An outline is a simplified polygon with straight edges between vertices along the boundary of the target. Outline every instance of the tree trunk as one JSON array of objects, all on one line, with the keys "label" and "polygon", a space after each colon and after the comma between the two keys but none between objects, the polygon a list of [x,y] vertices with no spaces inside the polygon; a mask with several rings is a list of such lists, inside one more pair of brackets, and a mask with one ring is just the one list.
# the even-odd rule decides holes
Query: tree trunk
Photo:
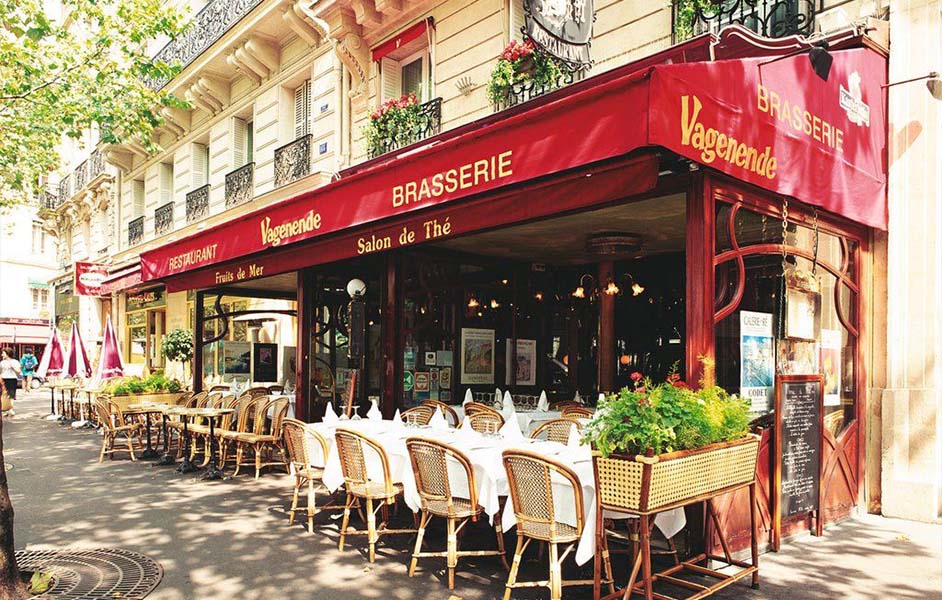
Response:
[{"label": "tree trunk", "polygon": [[14,548],[14,529],[13,525],[14,511],[10,499],[3,455],[3,421],[2,412],[0,412],[0,600],[20,600],[28,597],[28,590],[26,584],[22,581],[15,557]]}]

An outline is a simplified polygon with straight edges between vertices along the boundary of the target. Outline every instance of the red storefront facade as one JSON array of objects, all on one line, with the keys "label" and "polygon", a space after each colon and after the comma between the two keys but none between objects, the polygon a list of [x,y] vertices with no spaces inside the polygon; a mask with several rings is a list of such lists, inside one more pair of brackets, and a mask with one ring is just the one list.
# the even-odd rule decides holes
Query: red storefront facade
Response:
[{"label": "red storefront facade", "polygon": [[[887,58],[858,38],[832,45],[833,62],[826,81],[815,73],[805,53],[771,62],[769,55],[708,61],[704,44],[691,42],[342,172],[339,180],[286,201],[141,255],[141,281],[164,283],[169,291],[197,289],[197,331],[201,330],[203,295],[264,286],[267,277],[293,277],[298,319],[297,403],[299,418],[316,418],[311,361],[322,321],[315,309],[325,276],[369,267],[377,282],[375,386],[387,415],[416,396],[403,388],[403,376],[423,327],[412,323],[427,311],[452,321],[433,349],[454,352],[462,325],[484,317],[472,308],[490,293],[492,307],[513,306],[503,335],[509,340],[528,335],[547,348],[567,339],[566,375],[576,390],[610,391],[618,387],[620,369],[635,356],[618,328],[630,329],[631,315],[617,313],[616,300],[599,294],[591,308],[555,294],[578,323],[555,325],[561,312],[523,314],[549,291],[541,260],[485,283],[461,284],[455,277],[480,277],[527,248],[552,258],[554,226],[584,228],[587,233],[610,231],[609,215],[620,223],[661,223],[650,246],[671,242],[680,262],[670,283],[683,295],[675,345],[688,382],[702,377],[702,356],[716,359],[719,384],[738,388],[737,317],[744,310],[775,314],[780,310],[770,283],[788,264],[821,273],[826,320],[839,339],[838,402],[823,436],[822,503],[826,523],[850,514],[863,496],[869,299],[871,231],[886,228],[885,127],[882,86]],[[601,283],[622,277],[628,257],[575,257],[571,246],[558,259],[560,278],[587,270]],[[746,544],[749,523],[745,497],[726,497],[722,523],[734,547]],[[759,466],[761,528],[771,530],[771,434],[765,428]],[[436,263],[423,248],[448,250],[456,267]],[[785,534],[811,526],[804,515],[783,524]],[[415,264],[424,260],[440,272],[433,285]],[[197,350],[194,386],[202,385],[201,349]],[[578,373],[579,354],[594,372],[587,378]],[[529,320],[546,320],[544,341]],[[449,398],[459,400],[458,366]],[[573,338],[591,337],[578,351]],[[657,216],[668,203],[677,210]],[[672,354],[655,349],[662,362]],[[500,283],[513,289],[501,296]],[[477,246],[482,256],[467,257]],[[655,303],[664,305],[668,290]]]}]

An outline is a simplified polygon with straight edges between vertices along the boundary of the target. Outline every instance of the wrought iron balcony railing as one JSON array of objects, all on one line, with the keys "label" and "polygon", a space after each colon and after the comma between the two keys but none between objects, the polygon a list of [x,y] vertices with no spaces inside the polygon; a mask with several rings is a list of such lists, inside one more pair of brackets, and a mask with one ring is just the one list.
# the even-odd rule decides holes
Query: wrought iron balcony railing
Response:
[{"label": "wrought iron balcony railing", "polygon": [[128,242],[129,246],[135,246],[143,241],[144,231],[144,215],[131,220],[128,224]]},{"label": "wrought iron balcony railing", "polygon": [[[262,0],[211,0],[197,14],[186,31],[166,45],[154,58],[155,62],[159,61],[172,65],[177,64],[184,68],[192,62],[227,32],[253,9],[260,4]],[[145,79],[146,86],[158,91],[167,84],[170,79]]]},{"label": "wrought iron balcony railing", "polygon": [[[190,223],[203,218],[208,215],[209,209],[209,199],[210,185],[206,184],[186,194],[186,222]],[[172,208],[172,204],[168,205]]]},{"label": "wrought iron balcony railing", "polygon": [[531,80],[521,82],[513,84],[506,93],[503,100],[494,105],[495,113],[526,102],[567,85],[572,84],[576,79],[576,72],[565,68],[561,68],[562,73],[556,81],[551,83],[538,83]]},{"label": "wrought iron balcony railing", "polygon": [[87,180],[86,169],[87,161],[84,161],[78,165],[73,172],[73,177],[74,192],[77,192],[85,187]]},{"label": "wrought iron balcony railing", "polygon": [[59,182],[58,189],[58,204],[60,205],[67,201],[70,197],[70,177],[66,176]]},{"label": "wrought iron balcony railing", "polygon": [[42,190],[36,194],[36,199],[41,209],[46,210],[55,210],[59,204],[58,200],[58,196],[46,190]]},{"label": "wrought iron balcony railing", "polygon": [[815,29],[815,18],[821,7],[821,0],[724,0],[713,2],[704,2],[700,0],[673,0],[673,35],[675,43],[705,32],[717,32],[728,25],[739,24],[765,37],[778,38],[796,34],[806,36],[812,34]]},{"label": "wrought iron balcony railing", "polygon": [[154,231],[157,236],[169,233],[173,228],[173,216],[174,202],[171,201],[155,209],[154,216]]},{"label": "wrought iron balcony railing", "polygon": [[245,165],[227,174],[225,178],[225,203],[227,208],[251,201],[254,196],[254,162]]},{"label": "wrought iron balcony railing", "polygon": [[369,158],[375,158],[392,151],[412,144],[437,134],[441,131],[442,116],[441,112],[442,98],[437,98],[419,105],[420,111],[416,125],[405,131],[396,131],[390,133],[368,148]]},{"label": "wrought iron balcony railing", "polygon": [[274,155],[275,187],[287,184],[310,174],[311,168],[312,134],[307,134],[275,150]]}]

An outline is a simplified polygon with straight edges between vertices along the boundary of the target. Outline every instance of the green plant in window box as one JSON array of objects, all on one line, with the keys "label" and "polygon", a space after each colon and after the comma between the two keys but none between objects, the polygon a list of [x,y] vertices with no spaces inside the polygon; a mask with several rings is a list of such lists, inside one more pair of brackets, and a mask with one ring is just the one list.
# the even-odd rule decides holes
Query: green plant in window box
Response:
[{"label": "green plant in window box", "polygon": [[396,99],[392,99],[385,102],[375,111],[371,113],[369,123],[365,126],[364,131],[369,156],[373,157],[381,155],[391,150],[412,144],[420,138],[423,126],[423,118],[421,106],[415,94],[408,94]]},{"label": "green plant in window box", "polygon": [[563,72],[560,62],[555,58],[539,50],[530,39],[523,42],[512,41],[502,52],[498,61],[491,73],[487,89],[488,100],[495,106],[508,105],[508,100],[520,87],[527,86],[534,91],[530,95],[536,95],[559,87]]},{"label": "green plant in window box", "polygon": [[697,18],[698,13],[710,16],[723,5],[724,0],[676,0],[674,28],[675,40],[677,42],[686,40],[694,36],[694,24]]}]

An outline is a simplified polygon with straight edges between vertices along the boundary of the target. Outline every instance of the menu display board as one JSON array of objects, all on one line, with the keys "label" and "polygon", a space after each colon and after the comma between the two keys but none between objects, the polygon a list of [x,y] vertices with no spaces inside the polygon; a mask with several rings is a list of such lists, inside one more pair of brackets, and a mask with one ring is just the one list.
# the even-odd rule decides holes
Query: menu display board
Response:
[{"label": "menu display board", "polygon": [[775,472],[773,496],[775,501],[773,535],[773,549],[778,549],[782,520],[800,514],[813,513],[816,523],[816,531],[820,535],[820,488],[822,459],[821,452],[821,439],[823,427],[823,399],[824,383],[821,375],[791,375],[778,377],[776,381],[775,408]]}]

